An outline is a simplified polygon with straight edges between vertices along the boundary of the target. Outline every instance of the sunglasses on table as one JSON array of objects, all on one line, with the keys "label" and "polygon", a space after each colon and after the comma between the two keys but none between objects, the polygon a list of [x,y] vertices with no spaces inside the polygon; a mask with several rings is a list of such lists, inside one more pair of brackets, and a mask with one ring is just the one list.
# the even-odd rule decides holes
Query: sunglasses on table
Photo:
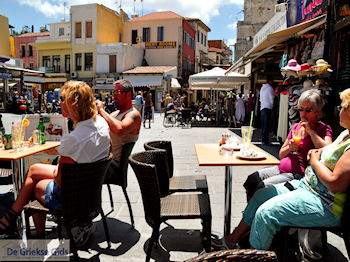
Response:
[{"label": "sunglasses on table", "polygon": [[296,109],[300,112],[306,111],[305,112],[305,113],[309,113],[312,112],[312,109],[308,108],[305,109],[301,108]]}]

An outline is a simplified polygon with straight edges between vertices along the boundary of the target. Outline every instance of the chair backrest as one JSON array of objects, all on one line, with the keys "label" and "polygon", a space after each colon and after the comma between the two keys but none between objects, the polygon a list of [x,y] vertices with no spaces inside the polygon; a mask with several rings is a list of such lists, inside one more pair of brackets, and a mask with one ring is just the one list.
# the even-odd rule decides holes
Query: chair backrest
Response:
[{"label": "chair backrest", "polygon": [[185,121],[186,120],[190,120],[191,118],[191,108],[185,108],[181,110],[182,119]]},{"label": "chair backrest", "polygon": [[350,223],[349,225],[350,217],[350,187],[348,187],[347,192],[346,200],[344,206],[343,212],[341,220],[341,226],[344,232],[346,232],[349,237],[350,235]]},{"label": "chair backrest", "polygon": [[162,162],[167,166],[167,161],[165,160],[166,154],[164,150],[151,150],[133,154],[129,158],[130,164],[134,171],[138,181],[140,188],[142,196],[146,221],[152,226],[160,222],[160,205],[161,191],[158,173],[157,165]]},{"label": "chair backrest", "polygon": [[162,149],[166,150],[169,169],[169,178],[173,177],[174,169],[174,164],[172,148],[171,141],[151,141],[144,143],[144,146],[145,150],[149,150]]},{"label": "chair backrest", "polygon": [[101,207],[101,193],[103,181],[104,181],[106,172],[111,162],[109,158],[92,163],[76,164],[63,164],[61,170],[62,174],[61,185],[61,198],[62,212],[64,223],[73,226],[79,224],[83,221],[94,218],[100,213]]},{"label": "chair backrest", "polygon": [[120,166],[119,167],[115,166],[113,161],[107,173],[106,177],[105,184],[111,184],[118,185],[125,188],[127,187],[128,159],[130,155],[135,144],[135,142],[131,142],[127,143],[122,146],[122,150],[120,162]]}]

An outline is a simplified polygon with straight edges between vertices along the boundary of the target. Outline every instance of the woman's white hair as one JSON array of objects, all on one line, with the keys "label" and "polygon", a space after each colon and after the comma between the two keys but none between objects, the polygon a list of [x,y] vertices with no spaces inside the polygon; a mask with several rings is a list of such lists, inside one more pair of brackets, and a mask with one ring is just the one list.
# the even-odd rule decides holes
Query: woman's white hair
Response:
[{"label": "woman's white hair", "polygon": [[301,95],[298,101],[298,107],[299,107],[301,103],[306,103],[304,102],[311,103],[311,104],[314,111],[321,111],[323,107],[325,104],[325,100],[322,95],[320,90],[314,89],[311,89],[304,91]]}]

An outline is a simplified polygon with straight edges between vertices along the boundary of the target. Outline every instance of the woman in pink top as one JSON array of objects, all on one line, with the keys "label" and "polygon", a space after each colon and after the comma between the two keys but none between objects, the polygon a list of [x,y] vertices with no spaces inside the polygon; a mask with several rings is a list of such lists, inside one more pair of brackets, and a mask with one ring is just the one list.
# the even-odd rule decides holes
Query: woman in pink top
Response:
[{"label": "woman in pink top", "polygon": [[[289,181],[295,179],[301,179],[304,175],[304,171],[308,164],[307,158],[307,154],[310,149],[321,148],[328,144],[332,143],[332,131],[330,127],[317,119],[317,118],[325,103],[320,91],[315,89],[311,89],[302,93],[298,101],[298,110],[300,114],[301,122],[294,125],[291,130],[286,140],[280,150],[279,155],[281,160],[279,166],[262,169],[250,175],[244,184],[247,194],[248,201],[252,197],[256,190],[272,185]],[[298,130],[302,138],[298,146],[293,139],[293,130]]]}]

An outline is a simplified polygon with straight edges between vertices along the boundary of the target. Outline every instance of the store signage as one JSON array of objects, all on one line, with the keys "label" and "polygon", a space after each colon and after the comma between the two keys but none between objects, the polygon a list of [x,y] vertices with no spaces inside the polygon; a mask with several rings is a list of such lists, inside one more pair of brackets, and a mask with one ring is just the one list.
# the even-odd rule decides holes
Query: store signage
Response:
[{"label": "store signage", "polygon": [[9,73],[0,72],[0,79],[12,79],[12,75]]},{"label": "store signage", "polygon": [[253,43],[253,47],[257,46],[259,44],[264,40],[266,39],[269,34],[282,30],[286,29],[287,25],[286,20],[286,13],[284,12],[278,12],[271,18],[269,22],[262,27],[256,34],[254,37]]},{"label": "store signage", "polygon": [[328,0],[291,0],[288,2],[287,19],[287,26],[290,27],[294,25],[299,24],[317,17],[323,14],[327,13]]},{"label": "store signage", "polygon": [[41,77],[31,76],[23,76],[23,81],[27,83],[38,83],[40,84],[45,83],[45,78]]},{"label": "store signage", "polygon": [[146,42],[145,44],[145,48],[148,49],[155,49],[172,48],[176,48],[176,41],[166,41],[164,42]]}]

